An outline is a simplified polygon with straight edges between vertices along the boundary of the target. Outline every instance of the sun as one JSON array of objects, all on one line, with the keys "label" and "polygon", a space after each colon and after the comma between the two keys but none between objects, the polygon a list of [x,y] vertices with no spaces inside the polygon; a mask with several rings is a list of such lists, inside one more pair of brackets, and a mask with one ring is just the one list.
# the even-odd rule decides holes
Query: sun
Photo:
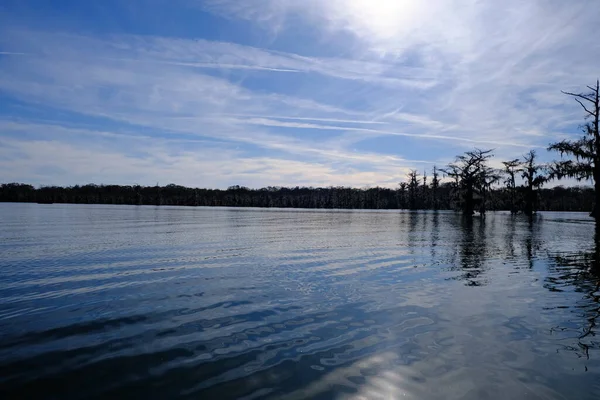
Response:
[{"label": "sun", "polygon": [[403,35],[408,34],[419,26],[423,21],[424,14],[426,3],[418,0],[338,0],[333,2],[336,6],[337,17],[340,21],[338,22],[344,23],[346,28],[361,36],[367,35],[371,35],[373,39],[380,40],[384,40],[395,39]]}]

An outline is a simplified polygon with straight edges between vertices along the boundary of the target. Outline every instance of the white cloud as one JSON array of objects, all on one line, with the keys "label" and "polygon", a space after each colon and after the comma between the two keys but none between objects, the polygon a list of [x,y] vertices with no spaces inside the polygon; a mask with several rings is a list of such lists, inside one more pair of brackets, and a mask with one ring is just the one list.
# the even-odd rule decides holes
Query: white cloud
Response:
[{"label": "white cloud", "polygon": [[369,124],[384,125],[388,122],[366,120],[338,119],[332,118],[304,117],[299,117],[280,115],[262,115],[240,114],[226,114],[222,115],[215,115],[210,118],[218,118],[241,117],[275,119],[307,121],[332,122],[352,124],[362,124],[371,125]]},{"label": "white cloud", "polygon": [[[157,181],[163,184],[174,183],[194,187],[225,188],[230,185],[239,184],[252,187],[271,186],[307,186],[314,185],[325,186],[340,185],[357,187],[374,186],[393,186],[397,183],[399,174],[403,176],[408,171],[407,167],[399,168],[393,167],[393,158],[386,164],[369,165],[366,170],[358,170],[346,164],[337,164],[299,161],[275,157],[251,157],[238,150],[213,144],[199,147],[192,150],[179,149],[175,150],[164,143],[137,143],[138,156],[106,143],[71,144],[63,138],[26,140],[0,139],[0,167],[6,172],[3,178],[7,181],[25,181],[36,184],[49,184],[66,185],[90,183],[154,185]],[[82,133],[79,129],[68,133],[68,129],[57,128],[68,134]],[[57,127],[46,126],[51,130]]]},{"label": "white cloud", "polygon": [[[386,60],[397,60],[401,66],[408,56],[422,71],[435,70],[436,81],[444,84],[415,101],[421,113],[426,112],[435,120],[473,135],[517,138],[520,131],[541,128],[547,130],[570,116],[574,109],[570,107],[558,114],[553,107],[564,105],[567,100],[560,96],[560,89],[581,85],[596,79],[596,66],[600,59],[600,43],[595,38],[600,35],[600,28],[590,12],[594,7],[587,2],[529,1],[480,2],[473,0],[436,0],[425,2],[414,0],[343,0],[298,2],[275,0],[246,1],[244,7],[236,6],[232,0],[209,1],[209,9],[237,18],[253,19],[259,10],[263,10],[263,26],[280,25],[275,21],[286,21],[279,29],[300,29],[292,24],[290,15],[300,15],[309,24],[322,27],[321,34],[326,35],[332,31],[342,31],[362,45],[363,52],[373,51]],[[530,102],[523,100],[528,93]]]},{"label": "white cloud", "polygon": [[440,70],[425,70],[413,67],[399,67],[393,63],[331,57],[309,57],[278,51],[274,51],[224,42],[216,42],[199,39],[193,40],[131,35],[108,37],[103,40],[85,36],[16,30],[8,32],[0,42],[3,46],[17,49],[23,53],[5,53],[23,55],[82,59],[87,62],[117,61],[146,64],[158,64],[206,69],[241,69],[271,72],[315,73],[334,78],[362,81],[390,86],[404,86],[426,88],[435,86]]},{"label": "white cloud", "polygon": [[[285,160],[300,173],[313,170],[314,184],[321,181],[391,183],[409,167],[451,160],[457,152],[474,147],[494,147],[499,158],[514,158],[527,149],[545,147],[548,142],[573,131],[582,120],[581,110],[559,91],[574,90],[596,79],[600,50],[600,28],[582,1],[480,2],[473,0],[371,0],[294,1],[288,0],[215,0],[201,3],[203,8],[233,19],[248,19],[281,36],[302,28],[336,41],[335,50],[328,49],[327,56],[306,56],[292,46],[287,52],[223,42],[154,36],[114,35],[92,37],[70,33],[42,32],[19,29],[0,29],[0,92],[34,109],[49,108],[56,111],[54,121],[35,124],[33,120],[21,122],[27,135],[40,139],[44,129],[78,119],[85,128],[80,130],[82,137],[115,137],[116,144],[109,151],[128,157],[132,155],[117,145],[120,141],[141,140],[165,150],[205,141],[209,146],[239,150],[228,162],[242,156],[255,172],[244,179],[270,184],[269,179],[279,179],[257,166],[259,162],[287,171],[281,163]],[[5,122],[0,123],[0,136],[18,133]],[[410,154],[418,141],[418,147],[431,146],[431,154]],[[80,146],[72,127],[68,135],[72,145]],[[63,134],[53,127],[46,136]]]}]

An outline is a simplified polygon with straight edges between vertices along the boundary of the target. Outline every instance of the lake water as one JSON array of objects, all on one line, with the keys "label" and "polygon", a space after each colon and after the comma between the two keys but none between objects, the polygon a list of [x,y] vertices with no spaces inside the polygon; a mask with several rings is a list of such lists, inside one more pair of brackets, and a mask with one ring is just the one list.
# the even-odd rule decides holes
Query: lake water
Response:
[{"label": "lake water", "polygon": [[384,399],[599,399],[600,391],[600,279],[592,218],[578,213],[541,213],[532,221],[500,212],[467,221],[453,212],[352,211],[13,204],[0,204],[0,398],[117,398],[278,399],[329,398]]}]

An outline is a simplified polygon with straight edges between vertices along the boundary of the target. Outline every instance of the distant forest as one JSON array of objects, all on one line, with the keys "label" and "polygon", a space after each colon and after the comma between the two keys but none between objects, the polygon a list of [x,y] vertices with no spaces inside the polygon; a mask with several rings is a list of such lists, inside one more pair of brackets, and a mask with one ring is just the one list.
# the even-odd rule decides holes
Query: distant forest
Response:
[{"label": "distant forest", "polygon": [[[561,159],[545,164],[538,163],[535,149],[519,158],[501,161],[502,169],[492,168],[488,162],[493,156],[493,150],[474,149],[457,156],[455,161],[442,168],[433,167],[430,182],[425,171],[421,177],[416,170],[411,170],[404,181],[395,189],[378,187],[365,189],[342,187],[317,188],[309,187],[269,187],[260,189],[232,186],[226,190],[189,188],[172,184],[162,187],[95,185],[64,187],[46,186],[38,188],[26,184],[12,183],[0,185],[0,202],[68,203],[195,206],[369,209],[448,209],[461,210],[467,216],[477,211],[484,216],[486,210],[504,210],[531,215],[536,211],[591,211],[590,215],[600,221],[600,79],[592,86],[587,86],[588,93],[562,92],[575,99],[585,112],[585,123],[580,126],[584,134],[581,138],[550,143],[547,150],[559,153]],[[542,188],[548,182],[565,178],[593,182],[594,187],[566,187]],[[523,180],[521,185],[516,185],[519,177]],[[442,181],[441,177],[447,177],[450,181]]]},{"label": "distant forest", "polygon": [[[239,186],[232,186],[226,190],[189,188],[172,184],[165,186],[148,186],[89,185],[65,187],[47,186],[37,188],[27,184],[12,183],[0,185],[0,202],[61,203],[191,206],[266,207],[294,208],[389,209],[432,209],[449,210],[458,208],[454,182],[445,182],[434,185],[428,184],[426,179],[420,179],[418,183],[403,185],[396,189],[382,188],[378,187],[365,189],[342,187],[315,188],[311,187],[269,187],[258,189],[251,189]],[[594,190],[590,187],[558,187],[538,189],[537,210],[546,211],[591,211],[594,203]],[[514,194],[509,188],[494,188],[487,196],[487,210],[511,210],[513,202]],[[524,192],[527,188],[515,188]]]}]

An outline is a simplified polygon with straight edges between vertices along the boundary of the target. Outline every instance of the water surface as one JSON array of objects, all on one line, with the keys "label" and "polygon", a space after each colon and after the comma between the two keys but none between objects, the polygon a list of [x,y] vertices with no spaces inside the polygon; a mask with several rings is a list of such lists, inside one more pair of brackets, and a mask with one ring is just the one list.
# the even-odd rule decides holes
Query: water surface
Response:
[{"label": "water surface", "polygon": [[0,204],[0,395],[5,398],[46,398],[69,399],[109,398],[296,399],[306,398],[501,399],[599,399],[600,391],[600,277],[593,221],[583,213],[542,213],[532,221],[498,212],[469,221],[452,212],[348,211],[17,204]]}]

